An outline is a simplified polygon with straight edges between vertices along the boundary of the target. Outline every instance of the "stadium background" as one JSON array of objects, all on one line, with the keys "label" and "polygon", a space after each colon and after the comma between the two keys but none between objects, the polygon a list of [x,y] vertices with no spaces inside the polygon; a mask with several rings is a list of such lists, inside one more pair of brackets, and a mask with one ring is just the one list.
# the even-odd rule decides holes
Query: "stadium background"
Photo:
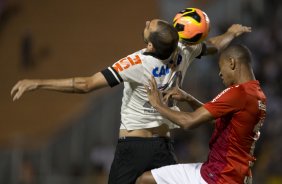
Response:
[{"label": "stadium background", "polygon": [[[141,35],[146,21],[155,18],[160,18],[170,21],[177,12],[186,7],[198,7],[206,11],[211,21],[211,36],[223,33],[231,23],[240,23],[253,27],[253,32],[244,36],[236,41],[246,44],[253,51],[255,74],[260,81],[268,99],[268,114],[264,125],[261,131],[262,135],[256,146],[257,161],[253,170],[255,184],[278,184],[282,183],[281,155],[282,149],[281,139],[282,135],[281,112],[282,95],[281,75],[282,63],[281,59],[282,31],[281,21],[282,17],[282,3],[278,0],[240,0],[236,1],[210,0],[170,1],[172,0],[114,1],[106,0],[102,1],[46,0],[0,0],[0,114],[0,184],[83,184],[94,183],[101,184],[106,183],[108,173],[117,139],[120,119],[119,115],[122,92],[122,85],[111,89],[104,89],[90,94],[80,95],[41,91],[28,93],[16,102],[12,102],[9,92],[16,81],[23,78],[64,78],[74,76],[87,76],[99,71],[126,55],[144,47]],[[205,102],[209,100],[224,88],[219,78],[216,62],[217,56],[203,58],[198,62],[194,62],[188,71],[184,83],[184,89]],[[200,162],[205,160],[208,150],[208,141],[212,128],[208,126],[204,126],[194,131],[185,132],[178,130],[173,133],[175,140],[175,148],[180,162]],[[183,109],[187,108],[185,104],[181,104]]]}]

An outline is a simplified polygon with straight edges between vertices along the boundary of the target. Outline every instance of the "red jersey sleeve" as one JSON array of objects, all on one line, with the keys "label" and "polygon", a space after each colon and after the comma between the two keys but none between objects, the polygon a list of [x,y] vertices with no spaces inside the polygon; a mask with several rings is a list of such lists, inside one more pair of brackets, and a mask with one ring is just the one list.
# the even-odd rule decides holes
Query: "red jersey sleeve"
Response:
[{"label": "red jersey sleeve", "polygon": [[211,101],[205,104],[204,103],[204,108],[206,108],[212,115],[215,119],[226,115],[230,113],[233,113],[238,111],[243,107],[245,102],[241,87],[238,85],[234,86],[233,86],[226,89],[219,94]]}]

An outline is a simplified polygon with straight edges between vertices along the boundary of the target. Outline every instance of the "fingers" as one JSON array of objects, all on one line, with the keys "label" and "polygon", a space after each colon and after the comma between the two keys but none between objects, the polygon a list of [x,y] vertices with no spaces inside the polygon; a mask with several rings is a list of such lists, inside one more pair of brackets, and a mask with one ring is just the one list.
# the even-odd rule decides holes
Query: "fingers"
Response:
[{"label": "fingers", "polygon": [[18,90],[14,97],[13,96],[13,101],[18,100],[22,95],[24,91],[22,90]]},{"label": "fingers", "polygon": [[175,87],[171,89],[167,91],[167,92],[164,97],[164,101],[167,102],[170,98],[175,99],[179,98],[179,94],[180,96],[179,92],[179,88],[177,87]]},{"label": "fingers", "polygon": [[153,76],[152,76],[150,80],[149,78],[148,84],[149,82],[149,86],[144,85],[145,88],[148,94],[149,94],[153,93],[151,92],[157,89],[157,85],[155,80]]},{"label": "fingers", "polygon": [[252,28],[247,26],[244,26],[240,24],[234,24],[227,30],[232,32],[234,33],[238,36],[242,34],[243,33],[247,32],[251,32],[252,30]]},{"label": "fingers", "polygon": [[240,24],[240,27],[234,30],[235,36],[237,37],[245,33],[250,33],[251,31],[251,27],[241,26]]},{"label": "fingers", "polygon": [[151,79],[149,79],[148,83],[149,81],[149,86],[145,86],[145,90],[146,89],[148,94],[150,94],[154,91],[157,91],[158,90],[156,81],[154,77],[152,75]]},{"label": "fingers", "polygon": [[152,75],[151,77],[151,80],[149,80],[149,83],[152,90],[156,90],[157,88],[157,84],[155,79]]},{"label": "fingers", "polygon": [[251,32],[252,30],[252,28],[250,27],[240,25],[240,28],[242,32]]},{"label": "fingers", "polygon": [[167,91],[163,98],[165,102],[169,102],[168,101],[174,94],[175,93],[173,89],[171,89]]},{"label": "fingers", "polygon": [[169,98],[172,96],[168,93],[164,95],[163,99],[165,103],[167,103],[169,99]]},{"label": "fingers", "polygon": [[151,92],[151,88],[150,90],[149,86],[144,85],[145,88],[148,94],[152,93]]},{"label": "fingers", "polygon": [[252,27],[246,27],[245,25],[245,32],[251,32],[252,31]]},{"label": "fingers", "polygon": [[26,88],[23,83],[24,82],[20,81],[12,88],[11,93],[12,98],[13,96],[13,101],[18,100],[22,95],[26,89]]},{"label": "fingers", "polygon": [[18,87],[20,82],[17,82],[12,89],[10,94],[11,94],[12,97],[13,95],[17,90],[18,92]]}]

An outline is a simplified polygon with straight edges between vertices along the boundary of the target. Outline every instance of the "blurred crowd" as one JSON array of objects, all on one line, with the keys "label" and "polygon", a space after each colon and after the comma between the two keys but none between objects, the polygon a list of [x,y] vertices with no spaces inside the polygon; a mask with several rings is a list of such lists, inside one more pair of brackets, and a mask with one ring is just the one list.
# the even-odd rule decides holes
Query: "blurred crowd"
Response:
[{"label": "blurred crowd", "polygon": [[[119,110],[122,88],[118,88],[106,94],[112,96],[111,101],[106,98],[101,97],[98,99],[94,97],[88,108],[82,116],[71,123],[73,126],[68,128],[49,144],[41,150],[37,151],[18,151],[16,150],[0,152],[0,183],[19,183],[12,178],[12,171],[21,184],[50,183],[54,184],[59,183],[76,183],[80,184],[95,183],[102,184],[107,182],[107,176],[113,155],[117,137],[118,127],[116,120],[120,118]],[[282,160],[282,144],[280,143],[282,139],[281,107],[282,101],[282,81],[280,81],[282,74],[282,52],[279,51],[282,49],[282,3],[278,0],[261,0],[260,6],[253,0],[242,0],[240,8],[240,23],[252,26],[253,32],[243,37],[237,41],[248,46],[252,50],[254,60],[253,64],[256,77],[260,82],[267,97],[267,116],[264,125],[261,130],[261,136],[256,145],[255,155],[257,158],[253,171],[255,184],[278,184],[282,183],[282,170],[281,166]],[[215,61],[217,57],[208,57],[196,62],[188,69],[183,88],[190,93],[204,102],[209,101],[224,88],[218,76],[218,69]],[[208,143],[212,130],[212,126],[203,126],[196,130],[185,132],[182,130],[176,130],[172,133],[176,153],[180,162],[201,162],[205,160],[208,153]],[[213,24],[211,35],[223,33],[235,21],[228,19],[224,19]],[[20,167],[16,167],[12,162],[16,163],[18,158],[22,158],[20,163]],[[184,104],[179,104],[184,111],[190,108]],[[181,7],[188,5],[186,1],[181,1]],[[110,118],[107,113],[109,111],[114,111]],[[164,3],[163,6],[167,5],[171,10],[171,4]],[[99,116],[92,115],[95,111]]]}]

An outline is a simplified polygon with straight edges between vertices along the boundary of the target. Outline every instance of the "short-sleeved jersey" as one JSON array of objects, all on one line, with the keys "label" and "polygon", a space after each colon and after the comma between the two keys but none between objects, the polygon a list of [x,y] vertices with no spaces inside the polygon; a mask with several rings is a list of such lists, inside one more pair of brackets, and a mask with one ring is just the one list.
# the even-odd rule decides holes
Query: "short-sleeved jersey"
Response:
[{"label": "short-sleeved jersey", "polygon": [[246,184],[251,183],[251,168],[255,160],[253,153],[255,147],[255,143],[258,139],[260,134],[259,130],[263,123],[266,113],[266,98],[259,85],[259,81],[251,81],[238,85],[234,85],[226,89],[222,92],[210,102],[206,103],[204,106],[212,115],[216,120],[215,129],[209,144],[210,150],[207,161],[203,165],[201,169],[202,177],[210,184],[233,184],[244,183]]},{"label": "short-sleeved jersey", "polygon": [[[161,60],[146,53],[144,49],[131,54],[126,57],[121,59],[106,69],[102,71],[102,73],[108,82],[108,84],[112,87],[123,82],[124,83],[124,87],[121,111],[121,129],[133,130],[157,127],[163,124],[167,124],[171,128],[177,127],[168,120],[164,118],[150,105],[144,85],[148,85],[149,80],[153,75],[156,80],[158,87],[161,91],[165,91],[178,84],[181,84],[182,78],[183,78],[188,67],[194,59],[200,55],[202,50],[202,44],[199,44],[191,46],[186,46],[181,43],[180,42],[175,52],[166,60]],[[173,102],[170,107],[175,110],[179,110]]]}]

